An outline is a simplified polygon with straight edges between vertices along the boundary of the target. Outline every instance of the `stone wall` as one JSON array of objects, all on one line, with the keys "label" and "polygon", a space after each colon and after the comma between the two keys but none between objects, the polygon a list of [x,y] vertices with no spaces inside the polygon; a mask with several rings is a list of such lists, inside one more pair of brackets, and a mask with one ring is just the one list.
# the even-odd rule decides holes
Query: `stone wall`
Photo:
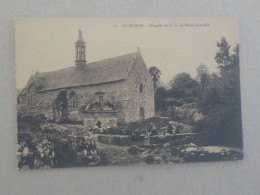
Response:
[{"label": "stone wall", "polygon": [[[135,62],[134,62],[129,71],[127,78],[128,88],[132,93],[129,93],[128,96],[130,104],[130,108],[127,115],[129,118],[131,122],[140,120],[141,118],[140,113],[140,109],[143,108],[144,110],[144,117],[145,119],[153,117],[155,115],[154,94],[153,82],[144,61],[141,56],[142,55],[137,55]],[[140,86],[142,83],[142,92],[140,92]]]},{"label": "stone wall", "polygon": [[88,112],[83,114],[83,118],[84,128],[87,129],[94,129],[98,128],[97,124],[99,120],[100,122],[101,128],[107,129],[112,128],[118,127],[117,126],[117,112]]},{"label": "stone wall", "polygon": [[54,91],[50,91],[41,93],[35,93],[34,95],[35,103],[33,106],[29,107],[28,104],[28,98],[27,94],[24,94],[22,100],[21,102],[20,100],[20,111],[22,114],[23,115],[31,115],[33,116],[39,114],[43,114],[50,120],[52,120],[54,116],[54,113],[52,107],[54,100],[58,95],[60,91],[61,90],[52,90]]},{"label": "stone wall", "polygon": [[60,91],[58,90],[54,90],[56,91],[50,91],[46,93],[39,93],[37,94],[37,98],[38,100],[37,105],[35,109],[36,110],[40,113],[41,113],[48,117],[48,119],[52,120],[54,118],[53,107],[52,105],[55,99],[58,95]]}]

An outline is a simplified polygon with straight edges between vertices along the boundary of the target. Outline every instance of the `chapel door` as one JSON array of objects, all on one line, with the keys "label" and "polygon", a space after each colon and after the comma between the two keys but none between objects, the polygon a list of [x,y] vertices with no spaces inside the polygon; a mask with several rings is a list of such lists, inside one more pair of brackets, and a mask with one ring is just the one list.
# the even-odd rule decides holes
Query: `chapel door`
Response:
[{"label": "chapel door", "polygon": [[57,122],[61,122],[66,120],[67,118],[67,94],[66,90],[61,90],[56,99],[55,107],[55,111],[56,117],[55,115],[56,121]]},{"label": "chapel door", "polygon": [[142,106],[140,109],[140,120],[144,120],[145,118],[144,112],[144,108]]}]

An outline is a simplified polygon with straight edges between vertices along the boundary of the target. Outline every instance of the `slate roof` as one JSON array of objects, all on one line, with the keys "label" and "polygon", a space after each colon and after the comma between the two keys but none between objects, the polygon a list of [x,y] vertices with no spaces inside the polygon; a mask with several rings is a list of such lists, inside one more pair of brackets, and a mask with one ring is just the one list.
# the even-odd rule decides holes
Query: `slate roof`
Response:
[{"label": "slate roof", "polygon": [[78,86],[91,85],[112,82],[119,81],[125,79],[132,63],[136,56],[138,52],[128,54],[112,58],[105,59],[100,61],[89,63],[83,66],[75,66],[55,71],[49,72],[38,73],[30,78],[26,86],[23,90],[21,94],[24,94],[32,83],[39,80],[42,85],[39,91],[45,91],[64,88],[74,87]]}]

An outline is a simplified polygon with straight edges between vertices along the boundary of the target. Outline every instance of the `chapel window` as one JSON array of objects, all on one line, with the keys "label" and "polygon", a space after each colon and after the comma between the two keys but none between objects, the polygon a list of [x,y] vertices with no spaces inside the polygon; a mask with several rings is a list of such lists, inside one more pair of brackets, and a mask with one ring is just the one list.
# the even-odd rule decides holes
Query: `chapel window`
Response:
[{"label": "chapel window", "polygon": [[139,87],[139,92],[142,93],[143,91],[143,85],[141,83]]},{"label": "chapel window", "polygon": [[100,95],[99,98],[99,103],[101,110],[103,107],[103,95]]}]

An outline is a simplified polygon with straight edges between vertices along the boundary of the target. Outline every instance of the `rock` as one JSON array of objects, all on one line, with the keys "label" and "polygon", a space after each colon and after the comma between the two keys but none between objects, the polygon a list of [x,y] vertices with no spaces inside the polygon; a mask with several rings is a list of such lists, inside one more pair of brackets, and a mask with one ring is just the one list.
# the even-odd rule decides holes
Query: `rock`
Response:
[{"label": "rock", "polygon": [[189,146],[192,147],[197,147],[194,143],[190,143]]},{"label": "rock", "polygon": [[87,154],[87,150],[83,150],[83,153],[86,157]]},{"label": "rock", "polygon": [[97,164],[95,162],[91,162],[90,161],[89,166],[95,166]]},{"label": "rock", "polygon": [[91,159],[93,159],[93,155],[89,155],[85,157],[90,160]]},{"label": "rock", "polygon": [[163,147],[165,148],[170,146],[170,143],[167,143],[163,144]]},{"label": "rock", "polygon": [[90,150],[90,154],[93,155],[97,154],[96,153],[96,150]]}]

